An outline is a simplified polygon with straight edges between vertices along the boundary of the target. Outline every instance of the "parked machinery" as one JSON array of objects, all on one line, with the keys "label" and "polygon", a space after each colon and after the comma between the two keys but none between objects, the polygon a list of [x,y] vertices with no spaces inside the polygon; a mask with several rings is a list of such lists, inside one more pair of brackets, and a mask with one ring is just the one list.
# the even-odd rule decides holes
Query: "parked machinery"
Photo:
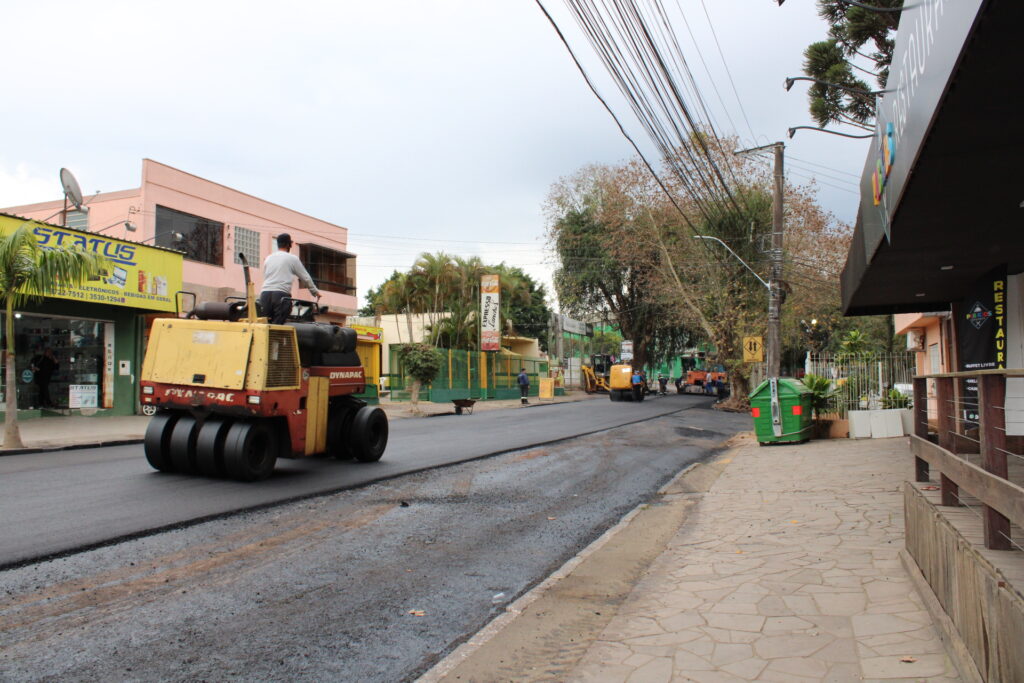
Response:
[{"label": "parked machinery", "polygon": [[609,374],[614,362],[614,357],[608,354],[594,354],[585,360],[581,368],[584,389],[586,393],[605,393],[610,391],[609,382]]},{"label": "parked machinery", "polygon": [[198,304],[187,318],[158,319],[153,326],[140,380],[142,404],[158,407],[147,429],[144,444],[147,460],[156,470],[254,481],[270,477],[278,457],[295,458],[322,454],[368,462],[380,460],[388,441],[388,422],[384,412],[353,396],[364,391],[364,372],[355,349],[356,331],[335,325],[313,322],[316,304],[294,300],[291,319],[285,325],[272,325],[258,317],[248,267],[245,263],[247,300]]},{"label": "parked machinery", "polygon": [[[620,364],[618,365],[613,365],[610,370],[609,383],[610,388],[609,395],[612,401],[633,401],[632,382],[633,368],[627,364]],[[646,383],[641,392],[639,400],[643,402],[644,396],[647,392]]]}]

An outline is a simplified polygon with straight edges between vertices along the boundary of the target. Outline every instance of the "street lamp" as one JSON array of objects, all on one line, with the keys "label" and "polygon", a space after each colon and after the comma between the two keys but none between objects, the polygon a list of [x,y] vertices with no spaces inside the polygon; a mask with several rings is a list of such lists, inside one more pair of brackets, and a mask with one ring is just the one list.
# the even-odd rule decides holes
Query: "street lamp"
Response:
[{"label": "street lamp", "polygon": [[807,126],[796,126],[788,128],[788,137],[792,139],[795,135],[795,131],[803,129],[812,130],[828,133],[834,135],[858,139],[875,137],[873,132],[865,135],[854,135],[830,130],[823,128]]},{"label": "street lamp", "polygon": [[131,220],[132,216],[136,211],[136,207],[132,206],[128,210],[128,218],[116,222],[93,231],[93,233],[97,233],[102,232],[111,228],[123,225],[127,232],[135,232],[137,228],[136,224]]},{"label": "street lamp", "polygon": [[785,90],[790,91],[795,81],[802,80],[809,81],[823,85],[836,88],[857,94],[861,94],[871,96],[877,96],[893,91],[889,90],[870,91],[821,80],[813,77],[802,76],[800,77],[787,77],[784,82]]},{"label": "street lamp", "polygon": [[[886,8],[868,5],[866,5],[856,0],[840,0],[840,2],[854,6],[865,10],[879,13],[896,12],[900,12],[906,9],[913,9],[919,5],[905,5],[898,8]],[[775,0],[780,7],[786,1],[784,0]]]},{"label": "street lamp", "polygon": [[173,242],[180,242],[184,240],[184,236],[181,232],[175,231],[163,231],[156,234],[152,236],[139,241],[140,244],[150,240],[154,240],[158,237],[168,234],[173,235]]},{"label": "street lamp", "polygon": [[737,254],[722,240],[716,237],[707,235],[695,235],[694,239],[712,240],[719,243],[724,247],[743,265],[757,278],[759,282],[767,288],[771,292],[771,285],[762,278]]}]

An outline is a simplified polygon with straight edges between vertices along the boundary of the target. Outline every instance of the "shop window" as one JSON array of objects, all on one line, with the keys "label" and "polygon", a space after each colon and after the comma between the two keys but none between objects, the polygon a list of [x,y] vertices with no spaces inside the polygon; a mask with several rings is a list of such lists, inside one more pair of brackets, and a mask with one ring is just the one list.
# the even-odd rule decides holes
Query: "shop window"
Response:
[{"label": "shop window", "polygon": [[[105,380],[105,323],[100,321],[42,317],[21,315],[14,320],[15,336],[15,369],[18,389],[17,404],[19,409],[30,409],[47,407],[56,409],[101,407],[103,398]],[[0,394],[6,392],[6,377],[1,377]]]},{"label": "shop window", "polygon": [[299,257],[314,281],[318,289],[338,293],[351,294],[355,292],[355,257],[350,254],[311,244],[299,244]]},{"label": "shop window", "polygon": [[219,222],[157,205],[156,210],[156,224],[155,245],[183,251],[187,259],[219,266],[223,264],[223,240],[224,224]]},{"label": "shop window", "polygon": [[236,264],[242,264],[237,254],[241,253],[244,254],[250,266],[259,267],[261,263],[260,252],[260,233],[256,231],[237,226],[234,226],[234,240],[233,259]]}]

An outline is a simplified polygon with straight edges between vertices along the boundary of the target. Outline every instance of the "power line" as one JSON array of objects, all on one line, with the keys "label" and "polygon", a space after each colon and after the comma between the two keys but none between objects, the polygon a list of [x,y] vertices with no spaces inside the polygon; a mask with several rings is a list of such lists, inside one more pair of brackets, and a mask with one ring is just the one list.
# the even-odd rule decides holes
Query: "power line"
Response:
[{"label": "power line", "polygon": [[741,111],[752,137],[751,139],[756,142],[757,137],[753,130],[738,92],[730,70],[726,61],[709,13],[705,4],[704,0],[701,0],[701,4],[708,21],[711,31],[721,59]]}]

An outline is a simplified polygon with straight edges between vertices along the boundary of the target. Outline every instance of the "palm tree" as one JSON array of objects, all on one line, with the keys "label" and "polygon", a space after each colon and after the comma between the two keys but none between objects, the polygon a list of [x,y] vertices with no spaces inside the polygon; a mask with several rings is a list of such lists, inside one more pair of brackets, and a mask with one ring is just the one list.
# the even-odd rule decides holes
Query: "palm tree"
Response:
[{"label": "palm tree", "polygon": [[12,233],[0,239],[0,301],[4,303],[6,344],[5,353],[6,385],[6,406],[4,440],[4,449],[24,448],[17,420],[17,383],[15,375],[14,310],[31,300],[36,300],[62,289],[79,286],[84,280],[99,275],[107,261],[96,254],[76,249],[57,248],[44,250],[38,243],[33,230],[33,221],[27,221]]},{"label": "palm tree", "polygon": [[430,343],[436,344],[437,338],[434,332],[437,328],[438,315],[443,309],[445,300],[450,298],[450,294],[456,278],[456,271],[452,256],[441,251],[436,254],[422,253],[414,265],[412,271],[421,283],[422,303],[428,318],[428,322],[432,330]]}]

